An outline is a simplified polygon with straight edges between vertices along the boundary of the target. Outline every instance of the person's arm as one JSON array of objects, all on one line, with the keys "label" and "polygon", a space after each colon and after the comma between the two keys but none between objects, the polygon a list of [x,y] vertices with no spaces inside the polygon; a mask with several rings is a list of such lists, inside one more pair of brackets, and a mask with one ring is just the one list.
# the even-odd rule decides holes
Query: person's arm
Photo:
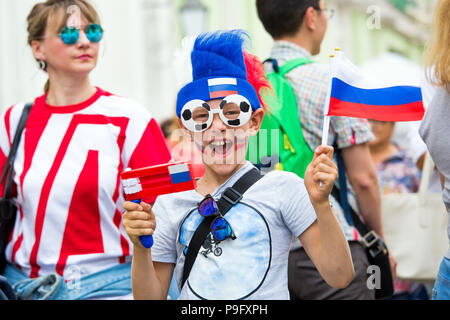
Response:
[{"label": "person's arm", "polygon": [[345,166],[348,179],[355,193],[359,209],[359,213],[363,218],[369,229],[373,230],[384,239],[381,216],[381,198],[378,180],[377,173],[370,154],[369,148],[367,143],[363,143],[345,148],[342,149],[342,156]]},{"label": "person's arm", "polygon": [[133,295],[136,300],[166,300],[175,264],[154,262],[152,261],[151,250],[142,246],[139,237],[143,235],[152,235],[156,225],[155,216],[150,205],[143,202],[139,205],[131,202],[125,202],[123,206],[126,211],[123,216],[123,224],[128,235],[134,246],[134,250],[132,264],[132,285]]},{"label": "person's arm", "polygon": [[331,286],[337,288],[345,288],[352,280],[355,273],[348,243],[338,221],[333,213],[330,205],[329,198],[334,182],[337,177],[337,168],[333,161],[333,148],[329,146],[319,146],[315,153],[314,158],[308,167],[305,174],[305,184],[312,204],[315,210],[317,217],[317,221],[312,224],[308,229],[299,236],[299,239],[324,280]]}]

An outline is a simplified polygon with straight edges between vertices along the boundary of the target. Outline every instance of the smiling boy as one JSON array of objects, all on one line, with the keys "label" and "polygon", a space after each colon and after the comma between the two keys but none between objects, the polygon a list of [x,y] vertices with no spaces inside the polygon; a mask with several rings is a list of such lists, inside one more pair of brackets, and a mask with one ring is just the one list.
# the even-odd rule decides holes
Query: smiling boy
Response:
[{"label": "smiling boy", "polygon": [[[177,109],[180,125],[188,132],[189,136],[202,151],[205,174],[197,183],[197,189],[159,197],[153,208],[145,203],[137,204],[126,202],[123,223],[134,246],[132,269],[133,292],[135,299],[165,299],[175,269],[181,299],[289,299],[287,280],[287,267],[290,244],[293,236],[298,237],[325,280],[332,286],[341,288],[347,286],[354,276],[354,270],[347,241],[331,209],[328,198],[337,175],[337,169],[332,160],[333,148],[328,146],[318,147],[305,175],[305,181],[290,172],[274,171],[261,178],[244,193],[242,199],[222,215],[217,210],[217,203],[226,189],[234,185],[241,177],[256,169],[246,158],[249,137],[257,134],[264,116],[265,106],[259,94],[262,88],[268,86],[261,63],[242,49],[248,35],[241,31],[235,30],[203,34],[197,37],[191,55],[193,78],[178,94]],[[195,232],[211,208],[215,218],[211,226],[211,232],[199,251],[188,278],[184,283],[182,277],[188,249]],[[154,234],[155,246],[146,250],[139,241],[139,236]]]}]

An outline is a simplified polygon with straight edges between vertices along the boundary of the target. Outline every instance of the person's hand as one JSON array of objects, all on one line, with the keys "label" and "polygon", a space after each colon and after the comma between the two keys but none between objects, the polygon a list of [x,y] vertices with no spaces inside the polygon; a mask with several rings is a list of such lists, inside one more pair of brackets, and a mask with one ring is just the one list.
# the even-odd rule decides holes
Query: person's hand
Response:
[{"label": "person's hand", "polygon": [[315,204],[329,202],[329,196],[333,187],[334,183],[338,176],[338,170],[336,165],[333,160],[334,147],[321,145],[316,150],[313,159],[307,168],[305,174],[305,185],[308,191],[312,203]]},{"label": "person's hand", "polygon": [[156,227],[156,221],[155,216],[152,210],[152,206],[142,201],[140,205],[132,202],[125,202],[122,207],[126,210],[122,217],[124,226],[127,233],[130,239],[135,247],[145,248],[142,244],[139,237],[145,235],[152,235]]}]

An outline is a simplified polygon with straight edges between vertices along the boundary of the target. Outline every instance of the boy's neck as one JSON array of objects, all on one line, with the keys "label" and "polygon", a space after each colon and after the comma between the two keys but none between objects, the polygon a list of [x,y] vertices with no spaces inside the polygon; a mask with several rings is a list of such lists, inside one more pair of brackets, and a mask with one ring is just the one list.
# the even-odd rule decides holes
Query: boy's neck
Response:
[{"label": "boy's neck", "polygon": [[236,173],[240,169],[245,165],[245,161],[244,163],[240,164],[235,167],[231,173],[225,175],[219,174],[210,168],[205,165],[205,174],[201,179],[197,181],[197,187],[196,191],[204,196],[211,194],[218,188],[222,185]]}]

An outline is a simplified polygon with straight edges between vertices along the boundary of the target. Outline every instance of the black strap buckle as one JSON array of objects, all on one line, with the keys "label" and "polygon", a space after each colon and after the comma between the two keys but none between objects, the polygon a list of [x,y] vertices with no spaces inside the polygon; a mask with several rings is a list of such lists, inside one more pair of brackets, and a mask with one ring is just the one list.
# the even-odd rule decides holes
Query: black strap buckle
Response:
[{"label": "black strap buckle", "polygon": [[243,196],[243,195],[231,187],[230,187],[226,189],[222,196],[222,198],[232,205],[233,206],[241,200],[242,200]]},{"label": "black strap buckle", "polygon": [[386,254],[387,252],[387,248],[383,240],[372,230],[363,237],[362,240],[364,244],[368,249],[371,256],[374,258],[380,254]]},{"label": "black strap buckle", "polygon": [[367,248],[371,248],[377,241],[379,237],[373,230],[363,236],[362,240],[365,245]]}]

